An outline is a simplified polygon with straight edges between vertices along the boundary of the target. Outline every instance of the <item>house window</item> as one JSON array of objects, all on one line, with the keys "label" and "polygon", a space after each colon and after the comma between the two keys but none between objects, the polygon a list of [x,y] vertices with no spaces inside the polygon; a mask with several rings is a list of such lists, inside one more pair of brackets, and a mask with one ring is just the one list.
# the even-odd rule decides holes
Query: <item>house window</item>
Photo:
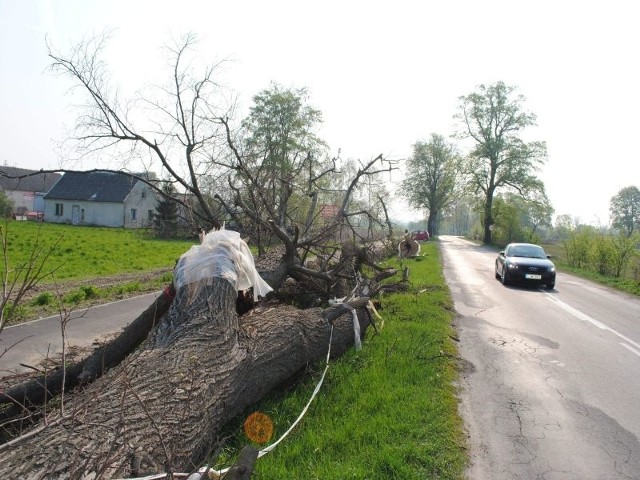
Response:
[{"label": "house window", "polygon": [[61,203],[56,203],[55,206],[55,216],[63,216],[63,204]]},{"label": "house window", "polygon": [[146,190],[142,190],[141,195],[142,199],[145,199],[146,197]]},{"label": "house window", "polygon": [[137,219],[137,209],[133,209],[132,207],[131,212],[131,219],[134,221],[138,220]]},{"label": "house window", "polygon": [[83,209],[85,208],[81,209],[81,221],[83,221],[84,223],[85,217],[85,209]]},{"label": "house window", "polygon": [[154,218],[154,211],[152,210],[148,210],[148,218],[149,222],[152,222]]}]

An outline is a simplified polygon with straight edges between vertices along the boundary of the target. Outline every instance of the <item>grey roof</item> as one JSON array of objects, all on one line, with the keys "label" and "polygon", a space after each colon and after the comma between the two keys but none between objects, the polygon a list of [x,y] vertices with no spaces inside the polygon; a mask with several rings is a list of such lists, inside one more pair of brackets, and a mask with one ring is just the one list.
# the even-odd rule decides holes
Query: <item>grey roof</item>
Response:
[{"label": "grey roof", "polygon": [[66,172],[60,180],[49,192],[44,198],[48,199],[105,202],[123,202],[133,187],[139,180],[124,174],[108,172]]},{"label": "grey roof", "polygon": [[[51,188],[62,176],[60,173],[40,173],[36,170],[31,170],[5,166],[0,166],[0,189],[7,191],[42,192],[48,192]],[[18,179],[16,178],[6,178],[4,175],[15,177],[30,175],[30,176]]]}]

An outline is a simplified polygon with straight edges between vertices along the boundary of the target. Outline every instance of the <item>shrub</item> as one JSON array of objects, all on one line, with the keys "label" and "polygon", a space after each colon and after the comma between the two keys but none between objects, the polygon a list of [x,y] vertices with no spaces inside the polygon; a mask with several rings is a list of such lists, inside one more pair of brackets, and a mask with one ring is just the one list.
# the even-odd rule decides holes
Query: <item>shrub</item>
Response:
[{"label": "shrub", "polygon": [[89,286],[84,286],[79,289],[83,292],[86,299],[97,298],[100,296],[100,289],[92,285],[87,285]]},{"label": "shrub", "polygon": [[29,310],[25,306],[21,305],[14,306],[12,305],[6,305],[4,309],[4,316],[6,319],[6,325],[10,325],[16,323],[26,320],[28,315]]},{"label": "shrub", "polygon": [[585,231],[571,231],[567,239],[563,241],[563,246],[565,250],[565,257],[569,266],[579,268],[586,267],[587,265],[592,242],[592,235]]},{"label": "shrub", "polygon": [[613,275],[617,278],[623,276],[629,264],[633,262],[637,258],[636,245],[638,241],[637,234],[629,237],[621,233],[616,237],[612,237],[612,248],[614,252],[613,263]]},{"label": "shrub", "polygon": [[86,297],[85,293],[82,289],[78,289],[78,290],[73,291],[66,295],[63,300],[65,304],[66,303],[77,304],[83,301]]},{"label": "shrub", "polygon": [[598,235],[592,242],[592,246],[590,258],[592,268],[600,274],[605,276],[611,274],[612,266],[614,259],[615,253],[610,236]]},{"label": "shrub", "polygon": [[633,255],[630,260],[631,269],[631,273],[633,278],[636,282],[640,283],[640,256],[636,255]]},{"label": "shrub", "polygon": [[171,283],[173,280],[173,273],[171,270],[170,272],[166,272],[162,275],[161,280],[164,283]]},{"label": "shrub", "polygon": [[113,292],[114,294],[118,295],[122,295],[127,293],[136,292],[142,290],[142,286],[140,282],[134,282],[115,286]]},{"label": "shrub", "polygon": [[44,292],[42,293],[36,297],[32,303],[34,305],[40,306],[51,305],[54,301],[55,297],[54,296],[51,292]]}]

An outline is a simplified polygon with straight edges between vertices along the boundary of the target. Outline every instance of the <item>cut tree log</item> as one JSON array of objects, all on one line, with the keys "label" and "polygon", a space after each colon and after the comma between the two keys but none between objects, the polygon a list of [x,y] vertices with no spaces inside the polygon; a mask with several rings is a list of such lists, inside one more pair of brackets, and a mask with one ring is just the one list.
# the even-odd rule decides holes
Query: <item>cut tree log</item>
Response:
[{"label": "cut tree log", "polygon": [[419,243],[415,240],[403,240],[398,243],[398,254],[400,258],[407,258],[416,257],[419,253],[421,248]]},{"label": "cut tree log", "polygon": [[[329,315],[335,316],[331,348],[332,356],[339,356],[355,341],[351,311],[338,307],[327,313],[320,309],[299,310],[289,306],[259,308],[240,318],[236,313],[237,292],[227,280],[217,278],[195,291],[190,286],[179,291],[169,311],[141,346],[120,364],[81,391],[67,398],[63,416],[59,412],[44,419],[34,432],[0,446],[0,478],[100,478],[129,477],[171,471],[189,472],[199,467],[217,443],[220,430],[227,422],[310,362],[321,360],[327,353],[330,331]],[[357,307],[358,319],[363,337],[369,322],[365,308]]]},{"label": "cut tree log", "polygon": [[254,466],[258,456],[258,451],[249,444],[242,449],[237,462],[233,467],[232,466],[224,477],[225,480],[249,480],[253,472]]}]

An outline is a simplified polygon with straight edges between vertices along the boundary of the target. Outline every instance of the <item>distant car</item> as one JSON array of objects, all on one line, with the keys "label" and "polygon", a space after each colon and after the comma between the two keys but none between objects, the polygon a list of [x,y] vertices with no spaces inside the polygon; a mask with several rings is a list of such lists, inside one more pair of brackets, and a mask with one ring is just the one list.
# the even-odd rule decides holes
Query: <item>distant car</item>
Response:
[{"label": "distant car", "polygon": [[555,287],[556,275],[556,269],[554,264],[550,259],[551,257],[545,253],[544,249],[538,245],[526,243],[512,243],[506,246],[504,250],[500,252],[495,262],[495,277],[500,280],[505,285],[512,283],[530,284],[539,285],[546,284],[546,288],[551,290]]},{"label": "distant car", "polygon": [[424,230],[416,230],[412,232],[411,231],[412,238],[417,241],[428,241],[429,239],[429,235],[428,231]]}]

